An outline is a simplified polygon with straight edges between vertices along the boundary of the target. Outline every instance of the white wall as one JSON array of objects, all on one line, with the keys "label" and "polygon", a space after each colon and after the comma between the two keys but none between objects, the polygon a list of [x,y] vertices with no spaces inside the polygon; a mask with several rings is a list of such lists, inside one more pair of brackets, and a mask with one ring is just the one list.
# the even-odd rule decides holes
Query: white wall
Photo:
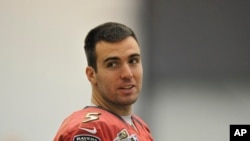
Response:
[{"label": "white wall", "polygon": [[138,32],[138,21],[139,1],[128,0],[126,1],[119,1],[113,0],[105,1],[93,0],[89,1],[79,0],[68,1],[62,0],[0,0],[0,7],[0,83],[1,87],[0,92],[0,141],[45,141],[52,140],[63,119],[72,112],[81,108],[89,104],[91,92],[90,87],[84,73],[86,64],[85,55],[83,51],[83,44],[84,38],[88,31],[95,26],[107,21],[115,21],[127,24]]}]

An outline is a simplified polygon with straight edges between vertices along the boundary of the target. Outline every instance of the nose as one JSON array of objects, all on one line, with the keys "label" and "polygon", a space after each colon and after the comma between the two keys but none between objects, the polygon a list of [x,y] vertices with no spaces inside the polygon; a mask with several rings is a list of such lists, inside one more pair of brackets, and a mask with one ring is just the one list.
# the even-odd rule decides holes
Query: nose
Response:
[{"label": "nose", "polygon": [[132,70],[131,69],[129,65],[127,64],[126,64],[122,67],[121,74],[121,78],[123,79],[130,80],[133,76]]}]

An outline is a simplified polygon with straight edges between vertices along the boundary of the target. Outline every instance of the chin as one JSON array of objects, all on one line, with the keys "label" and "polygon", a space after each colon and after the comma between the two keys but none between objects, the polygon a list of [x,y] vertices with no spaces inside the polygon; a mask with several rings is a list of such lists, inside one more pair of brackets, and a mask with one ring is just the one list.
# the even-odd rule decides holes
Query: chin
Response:
[{"label": "chin", "polygon": [[136,99],[130,99],[122,102],[119,104],[126,106],[124,105],[129,106],[133,104],[137,101],[137,97]]}]

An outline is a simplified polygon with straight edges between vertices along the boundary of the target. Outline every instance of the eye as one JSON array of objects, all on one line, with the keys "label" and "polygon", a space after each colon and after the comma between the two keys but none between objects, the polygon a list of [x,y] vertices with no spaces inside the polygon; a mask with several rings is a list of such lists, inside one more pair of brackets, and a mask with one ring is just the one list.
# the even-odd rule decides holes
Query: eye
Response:
[{"label": "eye", "polygon": [[129,61],[130,64],[135,64],[139,63],[140,59],[139,61],[139,58],[131,58]]},{"label": "eye", "polygon": [[107,64],[107,68],[113,68],[117,66],[118,64],[119,63],[112,61],[114,62],[108,62]]}]

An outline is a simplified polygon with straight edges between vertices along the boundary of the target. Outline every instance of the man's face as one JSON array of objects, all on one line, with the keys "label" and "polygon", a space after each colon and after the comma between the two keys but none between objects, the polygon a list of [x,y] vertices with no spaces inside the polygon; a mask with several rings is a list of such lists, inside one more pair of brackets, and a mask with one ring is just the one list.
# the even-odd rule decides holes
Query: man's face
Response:
[{"label": "man's face", "polygon": [[129,37],[119,42],[113,43],[102,41],[96,44],[97,66],[97,72],[95,72],[95,77],[94,90],[97,94],[99,99],[107,104],[110,103],[117,105],[130,105],[134,103],[137,99],[141,90],[142,84],[142,77],[143,73],[142,66],[141,62],[140,49],[135,39],[131,37]]}]

